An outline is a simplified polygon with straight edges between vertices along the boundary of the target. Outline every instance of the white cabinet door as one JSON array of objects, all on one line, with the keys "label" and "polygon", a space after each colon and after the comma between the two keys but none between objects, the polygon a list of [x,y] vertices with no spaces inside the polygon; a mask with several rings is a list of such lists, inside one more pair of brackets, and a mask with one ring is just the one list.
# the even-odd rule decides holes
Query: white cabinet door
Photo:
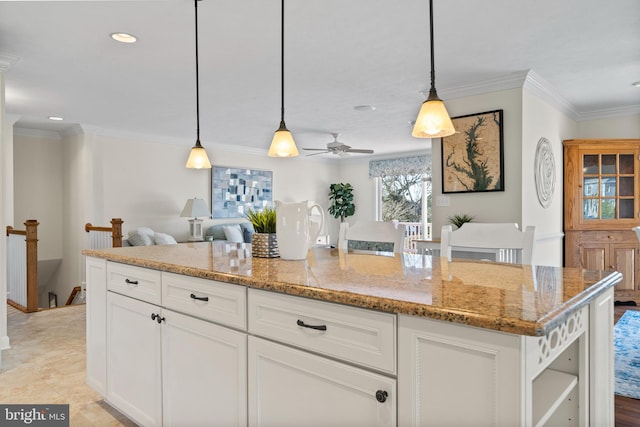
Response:
[{"label": "white cabinet door", "polygon": [[162,392],[161,335],[162,325],[157,322],[158,318],[152,319],[152,315],[161,315],[160,308],[154,305],[107,291],[107,401],[141,426],[160,426],[162,422]]},{"label": "white cabinet door", "polygon": [[320,426],[324,427],[339,426],[363,426],[367,427],[396,425],[396,380],[316,355],[251,336],[249,340],[249,426]]},{"label": "white cabinet door", "polygon": [[106,355],[107,351],[106,336],[106,260],[88,257],[86,261],[86,360],[87,384],[103,396],[106,395]]},{"label": "white cabinet door", "polygon": [[398,364],[398,381],[399,385],[398,422],[400,426],[508,426],[525,425],[521,402],[526,398],[522,394],[520,368],[521,362],[519,348],[521,336],[495,332],[417,317],[401,315],[399,319]]},{"label": "white cabinet door", "polygon": [[203,426],[207,425],[232,426],[246,426],[247,379],[246,375],[247,349],[247,338],[246,334],[174,312],[166,309],[163,313],[165,320],[162,325],[163,387],[163,418],[165,426]]}]

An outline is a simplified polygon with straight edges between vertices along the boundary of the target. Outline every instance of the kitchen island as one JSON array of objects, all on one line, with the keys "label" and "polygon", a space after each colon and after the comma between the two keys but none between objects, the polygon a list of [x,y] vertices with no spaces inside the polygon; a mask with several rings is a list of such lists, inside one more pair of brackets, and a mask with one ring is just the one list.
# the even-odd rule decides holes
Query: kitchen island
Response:
[{"label": "kitchen island", "polygon": [[621,280],[621,274],[537,266],[458,260],[450,262],[426,255],[349,253],[329,248],[313,248],[304,262],[251,257],[250,244],[190,243],[175,245],[119,248],[84,252],[87,257],[87,380],[107,401],[141,425],[402,425],[524,425],[613,425],[613,286]]}]

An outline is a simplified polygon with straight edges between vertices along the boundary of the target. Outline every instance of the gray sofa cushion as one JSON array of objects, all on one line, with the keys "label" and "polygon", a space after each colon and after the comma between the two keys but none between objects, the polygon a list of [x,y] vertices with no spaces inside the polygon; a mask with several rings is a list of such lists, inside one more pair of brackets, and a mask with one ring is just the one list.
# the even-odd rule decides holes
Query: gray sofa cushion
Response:
[{"label": "gray sofa cushion", "polygon": [[227,240],[225,234],[224,227],[227,226],[239,225],[242,231],[243,239],[245,243],[251,243],[252,239],[252,235],[254,231],[253,225],[249,222],[242,222],[238,223],[228,223],[216,224],[211,226],[206,229],[205,234],[205,240],[207,236],[212,236],[214,240]]}]

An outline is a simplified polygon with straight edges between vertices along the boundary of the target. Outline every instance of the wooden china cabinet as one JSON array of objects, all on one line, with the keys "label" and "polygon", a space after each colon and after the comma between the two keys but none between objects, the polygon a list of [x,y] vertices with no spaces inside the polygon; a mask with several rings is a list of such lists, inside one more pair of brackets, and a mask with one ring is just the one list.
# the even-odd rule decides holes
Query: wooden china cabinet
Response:
[{"label": "wooden china cabinet", "polygon": [[623,281],[614,287],[616,300],[625,301],[635,300],[640,305],[640,244],[632,227],[640,225],[640,139],[592,139],[588,140],[564,140],[564,204],[565,266],[601,270],[617,270],[623,274]]}]

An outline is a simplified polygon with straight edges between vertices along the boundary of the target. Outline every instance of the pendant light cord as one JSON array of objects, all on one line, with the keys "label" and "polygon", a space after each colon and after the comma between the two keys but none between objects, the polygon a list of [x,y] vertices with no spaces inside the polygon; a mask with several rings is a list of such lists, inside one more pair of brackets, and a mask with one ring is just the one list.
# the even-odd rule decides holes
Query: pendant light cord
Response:
[{"label": "pendant light cord", "polygon": [[430,0],[429,3],[430,28],[430,49],[431,71],[431,90],[435,89],[435,76],[434,53],[434,42],[433,19],[433,0]]},{"label": "pendant light cord", "polygon": [[281,121],[284,125],[284,30],[285,26],[284,23],[285,15],[284,0],[281,0]]},{"label": "pendant light cord", "polygon": [[199,77],[198,54],[198,13],[197,4],[199,0],[194,0],[195,12],[195,60],[196,82],[196,120],[197,124],[196,128],[197,136],[196,145],[200,145],[200,141],[199,137],[200,133],[199,110]]}]

